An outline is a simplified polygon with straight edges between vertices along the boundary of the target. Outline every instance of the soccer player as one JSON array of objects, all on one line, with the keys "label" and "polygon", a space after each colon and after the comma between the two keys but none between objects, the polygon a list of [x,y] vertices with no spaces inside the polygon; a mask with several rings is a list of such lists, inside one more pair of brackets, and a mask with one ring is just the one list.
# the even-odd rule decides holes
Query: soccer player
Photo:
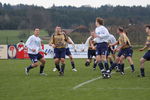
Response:
[{"label": "soccer player", "polygon": [[[75,65],[74,60],[69,47],[67,42],[66,45],[66,54],[69,58],[71,63],[72,69],[72,71],[77,72],[76,66]],[[70,41],[73,46],[75,51],[76,51],[75,45],[71,38],[68,36],[69,41]],[[54,68],[53,71],[56,71],[57,69],[58,68]],[[64,30],[63,32],[65,34],[66,34]]]},{"label": "soccer player", "polygon": [[[115,58],[115,54],[114,49],[117,47],[115,46],[110,47],[112,46],[108,46],[107,56],[107,60],[111,63],[109,64],[112,65],[114,60],[115,60],[116,56]],[[116,43],[116,37],[115,39],[114,35],[110,34],[108,42],[108,44],[112,44]]]},{"label": "soccer player", "polygon": [[[106,74],[105,74],[106,72],[109,68],[108,63],[106,57],[107,52],[108,48],[108,44],[109,34],[108,30],[104,25],[103,27],[104,21],[102,18],[96,18],[96,27],[94,35],[95,39],[94,40],[96,43],[96,58],[97,62],[102,74],[103,78],[106,78]],[[104,67],[105,65],[105,69]]]},{"label": "soccer player", "polygon": [[[75,65],[74,60],[69,47],[67,42],[66,49],[66,54],[69,58],[72,66],[72,71],[77,72],[76,66]],[[68,38],[69,40],[73,46],[75,51],[76,51],[74,42],[72,40],[69,36]]]},{"label": "soccer player", "polygon": [[[93,37],[94,31],[93,32],[92,30],[91,35],[87,40],[85,44],[87,47],[88,45],[88,59],[86,61],[85,66],[90,66],[91,61],[92,63],[92,58],[95,57],[96,57],[96,49],[95,45],[96,43],[94,41],[94,35]],[[97,64],[96,59],[94,59],[93,71],[94,69],[95,71]]]},{"label": "soccer player", "polygon": [[40,51],[44,52],[44,50],[42,50],[41,43],[41,39],[39,38],[40,30],[41,29],[37,28],[34,30],[34,34],[27,39],[29,40],[27,40],[25,45],[28,49],[28,54],[32,62],[32,64],[28,67],[25,68],[25,74],[28,75],[29,75],[29,71],[34,68],[38,66],[38,59],[41,63],[40,68],[40,75],[46,75],[44,72],[44,67],[46,62],[45,58],[38,52]]},{"label": "soccer player", "polygon": [[[55,56],[54,55],[55,66],[59,72],[59,75],[62,76],[64,75],[65,63],[66,48],[66,44],[69,43],[71,43],[66,35],[66,34],[63,33],[61,27],[56,26],[58,27],[55,28],[55,32],[53,36],[52,34],[52,37],[51,37],[49,45],[53,47],[54,48],[54,52]],[[60,61],[61,63],[61,68],[60,65]]]},{"label": "soccer player", "polygon": [[150,25],[147,25],[146,28],[146,33],[148,34],[147,39],[147,40],[144,47],[139,50],[142,51],[146,49],[148,49],[148,50],[140,60],[140,72],[141,76],[140,74],[141,77],[145,77],[144,66],[144,64],[145,62],[150,60]]},{"label": "soccer player", "polygon": [[134,72],[134,66],[132,58],[133,51],[131,45],[130,41],[125,32],[123,28],[121,27],[120,26],[117,30],[117,32],[120,36],[117,42],[113,44],[109,45],[111,46],[120,45],[113,51],[115,51],[119,52],[114,63],[113,64],[110,68],[111,69],[107,72],[110,72],[118,65],[119,70],[120,68],[120,72],[123,76],[124,74],[124,59],[126,58],[130,64],[132,72]]}]

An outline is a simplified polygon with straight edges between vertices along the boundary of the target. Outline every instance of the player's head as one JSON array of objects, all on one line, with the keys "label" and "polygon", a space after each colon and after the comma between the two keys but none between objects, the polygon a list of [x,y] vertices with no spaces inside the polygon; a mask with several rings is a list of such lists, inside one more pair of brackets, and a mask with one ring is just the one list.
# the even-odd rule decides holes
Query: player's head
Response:
[{"label": "player's head", "polygon": [[39,36],[40,32],[40,29],[39,28],[35,28],[34,33],[35,36]]},{"label": "player's head", "polygon": [[123,33],[124,33],[124,29],[121,27],[120,26],[117,30],[117,32],[118,34]]},{"label": "player's head", "polygon": [[147,25],[145,31],[146,29],[146,33],[150,34],[150,25]]},{"label": "player's head", "polygon": [[60,33],[61,35],[62,30],[60,26],[56,26],[55,31],[55,33],[59,35]]},{"label": "player's head", "polygon": [[90,34],[93,38],[94,37],[95,31],[91,31]]},{"label": "player's head", "polygon": [[20,40],[20,42],[23,42],[23,40]]},{"label": "player's head", "polygon": [[98,26],[103,25],[104,24],[104,20],[101,18],[100,17],[96,18],[96,20],[95,25]]}]

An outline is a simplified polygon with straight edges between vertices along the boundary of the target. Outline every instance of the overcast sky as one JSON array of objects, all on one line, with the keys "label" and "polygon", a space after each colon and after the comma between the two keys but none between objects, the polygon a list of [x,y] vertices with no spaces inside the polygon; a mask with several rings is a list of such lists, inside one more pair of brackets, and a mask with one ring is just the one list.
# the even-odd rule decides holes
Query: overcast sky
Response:
[{"label": "overcast sky", "polygon": [[8,3],[13,5],[20,4],[26,4],[31,5],[33,4],[38,6],[42,6],[46,8],[48,8],[52,6],[54,3],[57,6],[62,6],[66,5],[66,6],[70,5],[80,7],[82,5],[89,5],[93,7],[100,7],[102,5],[109,4],[114,6],[119,5],[131,6],[135,5],[137,6],[142,5],[140,6],[145,6],[149,4],[150,6],[150,0],[0,0],[1,3]]}]

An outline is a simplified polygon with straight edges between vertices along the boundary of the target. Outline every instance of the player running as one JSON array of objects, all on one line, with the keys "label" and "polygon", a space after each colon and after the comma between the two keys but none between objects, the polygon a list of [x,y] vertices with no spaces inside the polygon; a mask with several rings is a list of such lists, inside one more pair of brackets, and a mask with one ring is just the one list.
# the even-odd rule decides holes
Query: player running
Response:
[{"label": "player running", "polygon": [[112,70],[118,65],[118,67],[120,71],[121,74],[124,75],[124,59],[126,58],[130,64],[132,72],[134,72],[134,66],[132,58],[133,51],[131,45],[130,41],[125,32],[123,28],[119,27],[117,30],[117,32],[120,36],[117,42],[113,44],[110,44],[110,46],[120,45],[113,51],[115,51],[119,52],[117,56],[115,61],[108,71],[110,74]]},{"label": "player running", "polygon": [[44,57],[39,53],[39,51],[44,52],[44,51],[41,46],[41,41],[40,37],[39,39],[40,29],[36,28],[34,31],[34,35],[30,36],[26,42],[25,46],[28,48],[28,53],[30,60],[31,58],[32,64],[30,66],[25,68],[25,74],[28,75],[29,75],[29,71],[34,68],[38,66],[38,59],[41,63],[40,68],[40,75],[46,75],[44,72],[44,68],[46,61]]},{"label": "player running", "polygon": [[88,46],[88,52],[87,56],[88,54],[88,59],[86,61],[85,66],[90,66],[91,61],[92,63],[92,58],[95,57],[94,60],[93,70],[95,70],[97,65],[96,58],[95,60],[96,56],[96,46],[95,48],[96,43],[94,41],[94,32],[95,34],[94,30],[92,33],[91,31],[91,36],[87,39],[85,45]]},{"label": "player running", "polygon": [[[56,26],[58,27],[55,28],[55,32],[53,36],[52,34],[52,37],[51,37],[49,45],[53,47],[54,48],[54,52],[55,56],[54,55],[55,66],[59,72],[59,75],[62,76],[64,75],[65,63],[66,48],[66,44],[69,43],[71,43],[66,35],[66,34],[63,33],[61,27]],[[61,66],[60,68],[60,64],[61,62]]]},{"label": "player running", "polygon": [[[108,44],[109,34],[108,30],[104,25],[103,27],[104,22],[102,18],[96,18],[96,27],[94,35],[95,39],[94,40],[96,43],[96,58],[97,62],[102,74],[103,78],[106,78],[106,74],[105,73],[109,68],[108,63],[106,57],[107,52],[108,48]],[[105,69],[104,67],[105,65]]]},{"label": "player running", "polygon": [[148,50],[140,60],[140,73],[139,77],[142,76],[140,77],[145,77],[144,64],[145,62],[150,60],[150,25],[147,25],[146,28],[146,33],[148,34],[147,39],[147,40],[144,47],[139,50],[142,51],[146,49],[148,49]]}]

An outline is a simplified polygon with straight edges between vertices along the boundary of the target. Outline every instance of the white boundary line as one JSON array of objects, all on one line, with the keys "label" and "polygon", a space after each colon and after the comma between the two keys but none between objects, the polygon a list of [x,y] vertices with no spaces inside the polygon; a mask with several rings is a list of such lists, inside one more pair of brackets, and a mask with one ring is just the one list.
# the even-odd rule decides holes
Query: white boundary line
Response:
[{"label": "white boundary line", "polygon": [[[99,77],[95,78],[94,78],[90,80],[88,80],[77,85],[72,88],[74,90],[75,90],[85,85],[90,83],[99,79],[102,79],[102,76]],[[112,74],[115,74],[117,72],[112,72]],[[129,68],[128,66],[126,69],[125,67],[125,70]]]}]

